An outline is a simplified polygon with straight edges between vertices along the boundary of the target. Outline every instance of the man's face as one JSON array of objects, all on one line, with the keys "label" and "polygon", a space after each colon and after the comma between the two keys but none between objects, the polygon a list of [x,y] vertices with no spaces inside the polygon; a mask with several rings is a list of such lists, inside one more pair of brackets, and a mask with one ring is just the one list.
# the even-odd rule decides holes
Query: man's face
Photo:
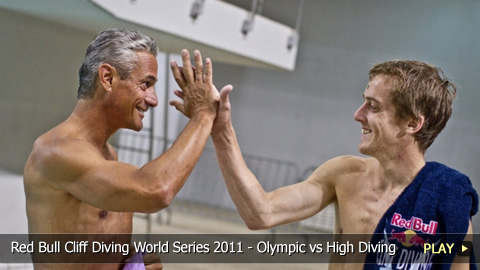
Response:
[{"label": "man's face", "polygon": [[149,107],[154,107],[158,105],[158,102],[154,87],[157,80],[157,71],[158,67],[156,59],[153,55],[145,52],[140,52],[136,54],[138,58],[137,66],[127,79],[123,80],[116,80],[114,87],[116,93],[115,102],[119,115],[116,116],[123,120],[123,127],[139,131],[143,126],[142,120]]},{"label": "man's face", "polygon": [[390,93],[392,88],[392,84],[387,77],[379,75],[372,78],[368,84],[364,93],[364,102],[354,114],[354,119],[362,124],[362,132],[361,141],[358,147],[360,152],[365,155],[376,156],[383,155],[390,156],[397,153],[406,145],[403,139],[406,135],[400,121],[395,117],[396,113],[390,97]]}]

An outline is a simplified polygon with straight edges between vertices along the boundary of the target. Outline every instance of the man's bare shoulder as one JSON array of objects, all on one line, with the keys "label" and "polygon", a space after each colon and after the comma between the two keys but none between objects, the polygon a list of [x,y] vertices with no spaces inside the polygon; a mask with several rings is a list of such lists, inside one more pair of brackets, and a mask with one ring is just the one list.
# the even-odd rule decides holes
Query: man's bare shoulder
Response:
[{"label": "man's bare shoulder", "polygon": [[329,174],[338,175],[361,172],[367,170],[367,168],[371,166],[372,160],[371,158],[366,158],[357,156],[349,155],[345,155],[337,157],[331,159],[322,164],[319,168],[321,168],[329,173]]},{"label": "man's bare shoulder", "polygon": [[36,139],[33,145],[32,154],[31,156],[36,159],[40,162],[45,162],[47,163],[53,159],[56,161],[61,161],[55,159],[61,159],[65,157],[65,155],[70,156],[76,154],[80,154],[85,151],[89,152],[93,150],[93,146],[84,141],[74,137],[60,136],[55,136],[49,132]]},{"label": "man's bare shoulder", "polygon": [[338,183],[348,181],[351,179],[357,179],[366,173],[373,165],[375,161],[373,158],[366,158],[357,156],[349,155],[339,156],[331,159],[327,161],[318,167],[313,173],[309,179],[311,181],[321,183],[329,183],[333,186],[337,186]]},{"label": "man's bare shoulder", "polygon": [[34,178],[54,182],[59,179],[64,177],[58,177],[62,175],[64,176],[81,173],[81,160],[101,158],[99,152],[90,143],[75,136],[70,136],[69,132],[65,130],[62,126],[58,126],[42,135],[36,139],[33,145],[32,151],[25,166],[24,177],[26,181]]}]

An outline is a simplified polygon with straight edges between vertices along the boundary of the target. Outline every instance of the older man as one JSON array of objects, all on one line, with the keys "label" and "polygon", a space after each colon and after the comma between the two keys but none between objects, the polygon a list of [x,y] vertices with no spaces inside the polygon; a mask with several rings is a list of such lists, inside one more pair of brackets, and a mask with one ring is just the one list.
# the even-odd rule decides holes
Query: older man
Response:
[{"label": "older man", "polygon": [[[135,31],[123,29],[110,29],[100,33],[89,46],[79,74],[78,102],[71,115],[63,122],[39,137],[34,144],[32,152],[25,167],[24,177],[29,233],[106,234],[131,234],[133,212],[153,213],[167,207],[185,182],[199,158],[210,134],[218,104],[218,92],[212,82],[212,63],[206,58],[205,68],[198,50],[194,54],[196,69],[191,66],[189,51],[182,50],[183,70],[173,61],[171,66],[186,101],[178,109],[191,119],[168,151],[140,168],[135,166],[117,161],[117,153],[107,141],[120,127],[138,131],[143,127],[142,120],[149,107],[156,107],[158,102],[154,89],[157,78],[157,47],[153,39]],[[67,266],[59,264],[38,264],[35,269],[118,269],[124,257],[117,261],[99,266],[88,264],[74,264]],[[161,268],[161,264],[150,264],[147,269]]]}]

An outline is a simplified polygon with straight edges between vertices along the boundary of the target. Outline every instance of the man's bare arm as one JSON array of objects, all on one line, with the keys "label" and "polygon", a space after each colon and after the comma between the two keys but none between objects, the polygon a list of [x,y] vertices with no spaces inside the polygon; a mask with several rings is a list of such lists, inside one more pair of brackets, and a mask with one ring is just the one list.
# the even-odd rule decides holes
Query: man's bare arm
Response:
[{"label": "man's bare arm", "polygon": [[262,229],[296,221],[312,216],[335,200],[335,191],[329,177],[330,172],[326,164],[320,167],[306,181],[277,189],[267,194],[255,176],[248,168],[243,158],[230,117],[230,104],[228,98],[229,89],[220,91],[220,101],[219,108],[212,132],[212,136],[221,170],[229,192],[242,218],[250,229]]},{"label": "man's bare arm", "polygon": [[[199,158],[208,139],[216,113],[218,98],[218,92],[212,83],[212,71],[211,62],[207,60],[205,76],[194,76],[190,62],[188,51],[184,50],[182,56],[184,67],[183,74],[178,73],[179,69],[176,63],[172,63],[172,69],[181,88],[184,96],[189,102],[183,105],[182,110],[188,112],[189,122],[169,150],[157,158],[140,168],[132,165],[115,161],[106,160],[98,150],[85,141],[71,141],[67,140],[58,142],[47,150],[38,152],[42,161],[42,175],[57,187],[70,193],[75,197],[93,206],[111,211],[134,212],[154,212],[167,207],[185,182]],[[203,73],[203,65],[200,53],[195,53],[196,71]]]}]

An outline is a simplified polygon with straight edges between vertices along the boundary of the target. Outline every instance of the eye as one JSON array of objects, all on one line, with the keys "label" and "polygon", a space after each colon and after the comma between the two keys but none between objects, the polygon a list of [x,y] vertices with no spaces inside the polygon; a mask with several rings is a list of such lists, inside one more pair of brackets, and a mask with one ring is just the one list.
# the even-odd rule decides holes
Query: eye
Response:
[{"label": "eye", "polygon": [[371,102],[367,102],[367,104],[368,108],[372,111],[377,111],[378,109],[378,107],[374,104]]}]

